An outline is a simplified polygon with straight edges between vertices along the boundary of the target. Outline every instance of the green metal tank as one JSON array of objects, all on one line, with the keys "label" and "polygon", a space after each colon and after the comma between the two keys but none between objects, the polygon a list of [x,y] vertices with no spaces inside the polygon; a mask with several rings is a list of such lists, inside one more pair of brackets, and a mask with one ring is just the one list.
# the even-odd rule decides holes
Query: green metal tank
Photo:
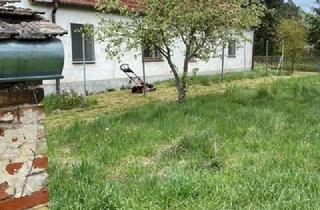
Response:
[{"label": "green metal tank", "polygon": [[62,72],[64,64],[64,49],[61,40],[57,39],[49,39],[51,40],[35,41],[22,41],[16,40],[0,41],[0,83],[6,83],[26,81],[49,80],[62,78]]}]

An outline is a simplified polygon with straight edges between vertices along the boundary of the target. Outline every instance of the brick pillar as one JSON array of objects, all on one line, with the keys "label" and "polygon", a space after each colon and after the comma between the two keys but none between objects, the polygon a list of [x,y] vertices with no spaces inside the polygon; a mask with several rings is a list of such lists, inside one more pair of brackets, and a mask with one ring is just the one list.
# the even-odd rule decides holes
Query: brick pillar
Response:
[{"label": "brick pillar", "polygon": [[43,88],[37,88],[33,90],[24,89],[0,91],[0,210],[40,209],[45,209],[49,200],[49,196],[47,186],[47,176],[48,160],[46,154],[46,145],[44,127],[44,111],[42,103],[44,96]]}]

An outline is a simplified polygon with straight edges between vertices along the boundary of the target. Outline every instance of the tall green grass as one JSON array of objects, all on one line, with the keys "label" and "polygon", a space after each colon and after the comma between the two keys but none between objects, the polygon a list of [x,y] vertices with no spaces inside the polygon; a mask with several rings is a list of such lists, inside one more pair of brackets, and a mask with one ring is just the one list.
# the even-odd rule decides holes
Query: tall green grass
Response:
[{"label": "tall green grass", "polygon": [[[243,72],[233,72],[225,73],[223,77],[223,81],[226,82],[230,82],[238,80],[247,79],[253,79],[270,76],[271,75],[276,75],[276,71],[270,69],[267,74],[266,74],[264,66],[259,65],[255,70]],[[222,82],[221,81],[221,75],[219,74],[216,74],[212,75],[190,75],[188,78],[188,85],[199,85],[208,86]],[[170,80],[166,82],[160,82],[156,85],[162,84],[166,84],[169,86],[175,86],[175,82],[174,80]]]},{"label": "tall green grass", "polygon": [[50,177],[49,181],[52,209],[88,210],[111,209],[198,209],[320,209],[320,203],[320,125],[320,76],[311,77],[282,81],[254,90],[243,87],[228,87],[226,94],[215,94],[191,98],[185,104],[169,103],[156,103],[136,109],[116,117],[102,117],[90,123],[76,122],[69,128],[61,128],[49,133]]},{"label": "tall green grass", "polygon": [[[58,110],[67,110],[84,107],[84,97],[73,91],[69,92],[71,93],[65,92],[64,92],[59,95],[50,95],[45,97],[44,104],[46,108],[46,113],[50,114],[55,111]],[[93,106],[98,104],[97,100],[89,98],[87,100],[87,106]]]}]

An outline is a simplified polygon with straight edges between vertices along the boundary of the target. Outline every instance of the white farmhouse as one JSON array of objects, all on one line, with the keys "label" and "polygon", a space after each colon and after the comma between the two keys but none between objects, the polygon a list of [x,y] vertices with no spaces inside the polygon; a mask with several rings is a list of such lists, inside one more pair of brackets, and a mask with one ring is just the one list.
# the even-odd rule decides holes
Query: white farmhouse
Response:
[{"label": "white farmhouse", "polygon": [[[81,34],[76,29],[80,28],[85,24],[89,24],[97,26],[101,14],[95,8],[96,0],[21,0],[23,1],[15,6],[25,7],[40,11],[45,11],[45,16],[49,19],[55,19],[56,24],[67,30],[68,34],[60,38],[64,44],[65,56],[65,61],[63,73],[64,77],[61,81],[61,90],[74,90],[81,93],[83,81],[82,44]],[[103,91],[128,85],[128,78],[119,68],[122,63],[127,63],[138,75],[142,75],[142,63],[141,52],[138,57],[136,52],[127,52],[120,62],[116,59],[112,59],[106,58],[104,45],[93,40],[85,42],[87,78],[87,88],[89,92]],[[225,72],[246,71],[251,70],[252,65],[253,49],[252,45],[254,36],[254,31],[246,32],[248,40],[252,41],[239,43],[231,42],[226,46],[225,53]],[[172,78],[173,76],[167,63],[157,52],[144,52],[147,81],[152,82]],[[189,69],[199,68],[199,74],[216,74],[220,73],[222,64],[221,58],[216,58],[206,62],[196,59],[191,62]],[[182,71],[183,61],[183,52],[177,49],[173,56],[174,63],[177,64],[179,70]],[[57,90],[55,81],[48,81],[44,84],[47,93],[53,93]],[[126,18],[113,14],[108,14],[108,18]],[[132,1],[126,0],[127,4],[132,4]]]}]

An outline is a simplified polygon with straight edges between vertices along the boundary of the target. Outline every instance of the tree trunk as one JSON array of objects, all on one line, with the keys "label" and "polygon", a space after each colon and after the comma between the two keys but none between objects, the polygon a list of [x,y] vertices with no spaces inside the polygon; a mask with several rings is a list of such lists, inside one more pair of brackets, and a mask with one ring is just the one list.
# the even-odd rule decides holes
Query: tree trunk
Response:
[{"label": "tree trunk", "polygon": [[179,88],[178,89],[178,102],[181,103],[185,102],[186,98],[186,94],[187,90],[186,91],[187,87],[186,89],[187,85],[187,76],[184,72],[183,75],[181,79]]},{"label": "tree trunk", "polygon": [[182,87],[178,89],[178,103],[182,103],[185,102],[186,96],[186,92]]},{"label": "tree trunk", "polygon": [[173,63],[170,56],[169,56],[167,57],[166,57],[171,70],[174,76],[177,90],[178,92],[178,100],[179,104],[185,97],[185,94],[183,92],[183,88],[181,80],[177,71],[176,67]]},{"label": "tree trunk", "polygon": [[183,69],[183,73],[181,81],[181,90],[179,90],[179,96],[178,100],[180,104],[181,103],[185,102],[186,98],[187,88],[187,83],[188,69],[189,61],[188,59],[189,49],[187,49],[186,55],[185,57]]},{"label": "tree trunk", "polygon": [[[188,67],[189,59],[188,61],[188,56],[185,57],[183,71],[182,77],[180,78],[176,67],[172,61],[170,54],[167,56],[165,56],[169,65],[171,70],[172,70],[175,80],[176,86],[178,93],[178,102],[181,103],[185,102],[186,98],[187,86],[187,79]],[[187,53],[189,53],[188,51]]]}]

